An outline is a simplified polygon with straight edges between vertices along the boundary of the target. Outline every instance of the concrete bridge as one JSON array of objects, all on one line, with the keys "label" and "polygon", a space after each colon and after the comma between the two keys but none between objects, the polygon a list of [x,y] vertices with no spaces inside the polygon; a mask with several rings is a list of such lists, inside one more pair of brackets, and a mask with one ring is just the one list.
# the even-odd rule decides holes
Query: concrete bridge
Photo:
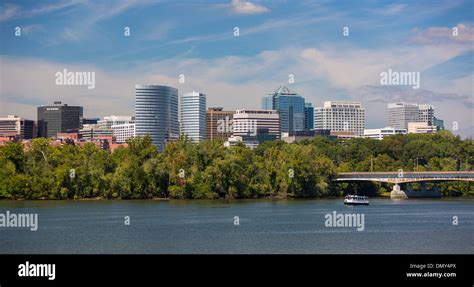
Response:
[{"label": "concrete bridge", "polygon": [[[435,171],[425,172],[404,172],[400,170],[399,172],[358,172],[340,173],[333,181],[369,181],[393,183],[394,185],[391,194],[391,198],[422,197],[442,197],[436,184],[433,190],[427,191],[424,187],[424,182],[461,181],[474,181],[474,171],[464,171],[442,172]],[[404,191],[400,189],[400,184],[412,183],[413,182],[422,182],[422,190],[418,192],[415,192],[410,188]]]}]

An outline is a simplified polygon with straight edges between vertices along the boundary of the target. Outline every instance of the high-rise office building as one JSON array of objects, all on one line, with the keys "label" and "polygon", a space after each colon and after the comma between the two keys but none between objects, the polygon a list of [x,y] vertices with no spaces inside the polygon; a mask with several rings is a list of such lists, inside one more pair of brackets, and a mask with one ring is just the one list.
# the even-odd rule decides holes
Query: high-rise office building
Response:
[{"label": "high-rise office building", "polygon": [[15,115],[9,115],[5,118],[0,118],[0,137],[14,137],[20,139],[33,139],[36,135],[36,126],[34,121],[21,118]]},{"label": "high-rise office building", "polygon": [[282,133],[284,132],[301,131],[305,129],[305,102],[304,98],[286,87],[281,86],[275,91],[267,95],[262,98],[262,109],[269,110],[277,110],[280,117],[280,128]]},{"label": "high-rise office building", "polygon": [[365,111],[360,102],[350,101],[325,101],[323,107],[317,107],[315,110],[314,129],[328,129],[332,132],[351,132],[359,136],[364,135],[365,121]]},{"label": "high-rise office building", "polygon": [[50,106],[41,106],[37,108],[38,132],[38,137],[56,137],[57,133],[66,133],[77,132],[82,127],[83,107],[79,106],[69,106],[66,104],[62,104],[59,100]]},{"label": "high-rise office building", "polygon": [[392,103],[388,104],[388,126],[398,129],[408,129],[408,122],[418,122],[419,115],[418,104],[412,103],[398,102],[400,103]]},{"label": "high-rise office building", "polygon": [[426,122],[429,126],[434,125],[435,121],[434,110],[433,106],[427,104],[423,104],[400,102],[395,103],[388,103],[388,126],[399,129],[408,129],[408,123],[413,122]]},{"label": "high-rise office building", "polygon": [[279,115],[276,110],[250,110],[244,109],[242,110],[237,110],[233,117],[233,136],[248,136],[246,135],[255,136],[266,133],[277,137],[275,138],[280,138],[280,124]]},{"label": "high-rise office building", "polygon": [[136,136],[150,135],[155,146],[156,145],[159,151],[163,151],[167,142],[178,139],[179,135],[178,108],[178,90],[172,87],[156,85],[135,85],[135,92],[136,97],[135,106],[135,110]]},{"label": "high-rise office building", "polygon": [[180,100],[180,116],[181,134],[186,136],[193,141],[198,142],[206,139],[206,95],[199,93],[193,91],[192,93],[186,93],[181,95]]},{"label": "high-rise office building", "polygon": [[310,130],[314,129],[314,108],[311,103],[305,103],[305,130]]},{"label": "high-rise office building", "polygon": [[276,110],[249,110],[238,110],[234,113],[232,124],[233,134],[226,141],[223,145],[229,147],[241,143],[251,148],[255,148],[261,143],[267,141],[272,141],[280,138],[280,124],[279,115]]},{"label": "high-rise office building", "polygon": [[430,125],[434,125],[434,107],[428,104],[421,104],[419,105],[418,106],[418,122],[426,122],[430,127]]},{"label": "high-rise office building", "polygon": [[136,135],[135,123],[126,123],[124,124],[112,125],[111,127],[116,143],[124,143],[129,139],[135,137]]},{"label": "high-rise office building", "polygon": [[232,123],[233,119],[234,111],[223,111],[223,107],[209,107],[206,113],[206,140],[227,140],[228,137],[232,136]]}]

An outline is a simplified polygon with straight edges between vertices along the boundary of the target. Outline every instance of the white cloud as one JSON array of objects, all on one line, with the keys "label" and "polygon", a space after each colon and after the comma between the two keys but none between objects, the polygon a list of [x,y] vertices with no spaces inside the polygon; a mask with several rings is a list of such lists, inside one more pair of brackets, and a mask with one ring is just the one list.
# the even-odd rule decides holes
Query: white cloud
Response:
[{"label": "white cloud", "polygon": [[[20,58],[0,57],[1,72],[0,77],[0,92],[1,102],[0,114],[17,114],[28,118],[36,119],[36,106],[49,104],[56,100],[72,105],[84,105],[86,115],[105,115],[111,113],[129,113],[134,111],[129,107],[133,107],[133,90],[135,82],[134,77],[126,73],[116,74],[104,72],[93,65],[66,64],[28,58]],[[63,68],[69,71],[85,71],[96,72],[96,89],[90,90],[83,86],[55,86],[55,72],[63,72]]]},{"label": "white cloud", "polygon": [[447,87],[445,88],[450,88],[460,93],[467,95],[471,95],[471,100],[474,107],[474,73],[471,73],[471,74],[465,77],[458,78],[452,81],[453,86],[451,87]]},{"label": "white cloud", "polygon": [[147,32],[147,35],[142,39],[149,41],[154,41],[161,40],[167,37],[170,31],[172,31],[176,26],[176,24],[172,22],[166,21],[167,22],[162,22],[155,24],[157,25],[152,25],[152,29],[151,30]]},{"label": "white cloud", "polygon": [[28,10],[22,9],[19,6],[6,3],[3,6],[0,13],[0,22],[5,21],[16,19],[33,17],[73,7],[86,2],[88,0],[63,0],[65,1],[60,1],[56,3],[45,4],[40,6],[38,6]]},{"label": "white cloud", "polygon": [[252,2],[237,0],[232,0],[230,5],[231,5],[232,12],[236,14],[259,14],[269,12],[268,8],[262,5],[252,3]]},{"label": "white cloud", "polygon": [[459,55],[471,50],[471,47],[465,45],[448,44],[442,45],[395,47],[390,49],[380,50],[367,49],[327,46],[319,49],[311,48],[301,50],[301,59],[300,66],[301,68],[319,78],[324,78],[335,87],[345,89],[349,92],[358,88],[368,85],[376,85],[380,83],[380,73],[386,71],[390,68],[397,71],[407,71],[420,72],[422,75],[422,86],[423,84],[423,71],[450,60]]},{"label": "white cloud", "polygon": [[3,5],[0,10],[0,22],[2,21],[6,21],[15,18],[18,14],[20,10],[18,6],[6,3],[6,4]]},{"label": "white cloud", "polygon": [[24,12],[24,16],[27,17],[32,17],[56,11],[61,10],[72,7],[77,5],[86,3],[88,1],[86,0],[63,0],[65,1],[60,1],[56,3],[52,3],[43,5]]},{"label": "white cloud", "polygon": [[[177,87],[181,93],[195,90],[207,94],[208,106],[223,106],[227,109],[250,108],[259,108],[262,96],[272,91],[280,85],[288,84],[288,74],[294,73],[296,83],[288,86],[304,96],[309,101],[317,105],[326,100],[348,98],[362,101],[367,109],[367,122],[371,125],[376,124],[378,128],[386,124],[386,102],[410,99],[435,105],[437,115],[448,122],[456,121],[465,124],[466,129],[459,129],[464,134],[469,134],[469,120],[472,120],[473,109],[472,100],[472,76],[455,79],[444,79],[441,84],[448,88],[441,90],[428,79],[423,78],[424,71],[450,60],[472,49],[469,45],[460,42],[450,43],[417,45],[375,50],[325,44],[314,48],[291,47],[259,53],[253,56],[227,56],[213,59],[205,58],[174,57],[156,61],[147,60],[130,66],[127,71],[105,71],[93,65],[72,65],[32,59],[1,57],[2,74],[0,80],[3,114],[17,113],[22,116],[36,118],[34,106],[50,103],[55,100],[61,100],[66,103],[85,105],[85,116],[104,116],[110,114],[134,114],[134,85],[141,83],[155,83]],[[381,88],[379,84],[380,74],[389,68],[400,71],[420,71],[422,75],[421,90],[407,92],[402,90]],[[54,73],[66,68],[70,71],[96,71],[96,90],[54,86]],[[186,78],[185,84],[178,84],[178,76],[182,72]],[[374,85],[377,89],[366,89]]]},{"label": "white cloud", "polygon": [[380,8],[372,9],[369,11],[385,16],[390,16],[399,14],[405,11],[407,7],[407,5],[405,4],[391,4]]},{"label": "white cloud", "polygon": [[19,26],[21,27],[21,31],[22,35],[30,35],[37,32],[43,32],[45,31],[44,26],[37,24],[31,24],[33,25],[29,25]]},{"label": "white cloud", "polygon": [[[83,6],[81,4],[79,13],[70,16],[71,18],[70,25],[66,26],[61,34],[63,40],[67,42],[76,42],[82,39],[84,36],[94,32],[93,28],[96,24],[121,14],[129,10],[142,8],[156,3],[160,0],[129,0],[114,2],[114,3],[98,1],[76,0],[79,1],[86,1]],[[53,45],[60,42],[59,40],[51,41],[52,46]]]},{"label": "white cloud", "polygon": [[[454,27],[432,27],[425,29],[414,29],[414,35],[411,39],[412,42],[418,44],[432,44],[449,43],[456,42],[465,43],[472,46],[474,39],[474,27],[470,25],[463,24],[461,23]],[[453,28],[457,28],[458,35],[453,35]]]},{"label": "white cloud", "polygon": [[66,27],[63,31],[61,35],[63,39],[64,39],[69,42],[79,42],[80,38],[80,37],[79,33],[76,30]]}]

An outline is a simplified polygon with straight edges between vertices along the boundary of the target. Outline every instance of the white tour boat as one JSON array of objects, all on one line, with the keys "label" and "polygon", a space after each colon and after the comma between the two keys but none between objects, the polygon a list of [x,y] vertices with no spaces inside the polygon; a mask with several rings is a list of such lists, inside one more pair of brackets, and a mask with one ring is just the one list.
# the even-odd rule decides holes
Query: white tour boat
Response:
[{"label": "white tour boat", "polygon": [[347,195],[344,200],[344,204],[349,205],[369,205],[369,201],[367,196],[353,195]]}]

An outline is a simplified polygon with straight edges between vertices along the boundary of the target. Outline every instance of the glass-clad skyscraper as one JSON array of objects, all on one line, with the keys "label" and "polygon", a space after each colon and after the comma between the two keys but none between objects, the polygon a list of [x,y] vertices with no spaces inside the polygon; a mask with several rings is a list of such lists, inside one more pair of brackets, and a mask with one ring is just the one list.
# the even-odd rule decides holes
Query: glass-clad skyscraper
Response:
[{"label": "glass-clad skyscraper", "polygon": [[314,108],[311,103],[305,103],[305,130],[310,130],[314,129]]},{"label": "glass-clad skyscraper", "polygon": [[135,92],[136,97],[135,106],[136,136],[150,135],[155,146],[156,145],[159,151],[163,151],[166,143],[179,138],[178,105],[178,90],[172,87],[156,85],[135,85]]},{"label": "glass-clad skyscraper", "polygon": [[186,136],[193,141],[197,142],[206,139],[206,95],[199,93],[193,91],[192,93],[185,93],[180,96],[180,104],[181,134]]},{"label": "glass-clad skyscraper", "polygon": [[301,131],[305,130],[305,99],[301,96],[286,87],[280,86],[277,90],[262,98],[262,108],[268,110],[277,110],[280,116],[280,127],[282,133],[286,132]]}]

